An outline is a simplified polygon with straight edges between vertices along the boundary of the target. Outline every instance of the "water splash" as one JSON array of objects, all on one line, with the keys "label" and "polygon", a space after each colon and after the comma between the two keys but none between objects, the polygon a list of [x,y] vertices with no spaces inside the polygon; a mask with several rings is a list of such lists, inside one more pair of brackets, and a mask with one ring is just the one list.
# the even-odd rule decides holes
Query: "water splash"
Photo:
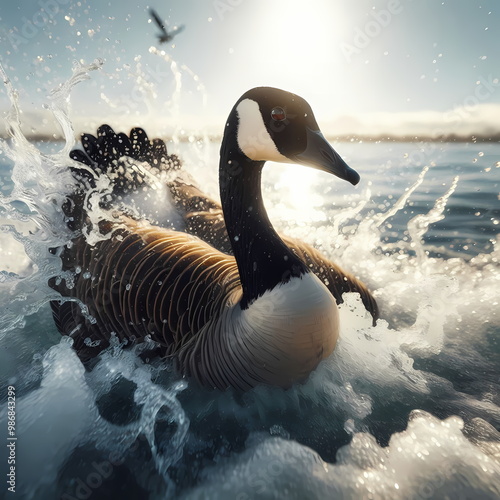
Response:
[{"label": "water splash", "polygon": [[[175,81],[175,88],[171,96],[170,100],[165,103],[165,109],[169,110],[176,124],[180,124],[181,112],[181,101],[184,75],[188,75],[194,83],[196,92],[200,94],[202,103],[201,110],[203,112],[207,109],[208,101],[208,93],[203,83],[198,75],[190,68],[185,64],[180,64],[171,57],[168,53],[153,46],[149,48],[149,52],[169,64]],[[188,141],[195,146],[201,161],[206,164],[209,160],[209,149],[210,137],[205,127],[198,131],[192,131]],[[184,132],[181,126],[177,125],[172,135],[172,142],[178,145]],[[201,134],[201,141],[195,142],[195,134]]]},{"label": "water splash", "polygon": [[[18,470],[24,479],[19,489],[24,498],[54,498],[54,488],[57,484],[57,476],[67,458],[79,448],[92,446],[106,459],[101,463],[112,469],[125,462],[130,453],[137,449],[141,442],[149,444],[154,463],[167,488],[171,488],[171,481],[167,471],[181,456],[190,423],[175,396],[187,386],[184,382],[174,382],[171,386],[163,387],[152,381],[152,377],[158,376],[158,371],[144,365],[134,352],[110,348],[92,371],[87,373],[71,347],[72,340],[64,336],[58,345],[52,346],[42,358],[43,371],[39,388],[17,399],[18,423],[22,436],[17,445]],[[137,417],[127,424],[113,422],[113,418],[103,416],[106,399],[120,380],[130,381],[134,385],[133,397],[129,402],[137,411]],[[157,439],[166,440],[158,431],[157,426],[168,417],[176,429],[168,435],[169,441],[164,448],[159,449]],[[73,484],[77,479],[84,480],[77,471],[71,471]],[[0,421],[5,418],[6,408],[0,410]],[[126,411],[126,407],[121,407],[120,412]]]},{"label": "water splash", "polygon": [[49,96],[49,108],[63,132],[64,143],[64,147],[52,157],[55,161],[59,160],[62,165],[66,162],[70,152],[75,143],[75,135],[73,127],[69,117],[69,112],[68,107],[70,99],[70,95],[73,88],[80,83],[90,78],[90,72],[101,69],[104,63],[101,59],[96,59],[93,63],[86,65],[82,64],[77,61],[74,64],[71,78],[52,91]]},{"label": "water splash", "polygon": [[[69,234],[60,211],[69,187],[73,182],[67,166],[69,162],[68,152],[74,143],[73,129],[68,116],[67,106],[71,90],[76,85],[89,77],[89,73],[101,67],[101,60],[88,65],[75,64],[71,78],[52,93],[49,99],[49,106],[63,131],[66,141],[61,150],[54,154],[44,154],[26,139],[21,129],[21,118],[17,93],[1,65],[0,70],[11,104],[11,108],[6,120],[7,129],[11,139],[11,144],[4,141],[1,147],[14,164],[11,175],[13,186],[11,193],[6,196],[0,194],[0,214],[14,223],[1,225],[1,231],[12,235],[15,240],[21,243],[27,256],[34,264],[33,272],[28,276],[0,280],[0,302],[11,303],[12,307],[4,308],[0,314],[0,338],[17,326],[23,323],[25,317],[35,313],[46,303],[58,296],[48,287],[47,278],[60,272],[60,260],[48,252],[49,247],[57,247],[69,239]],[[19,223],[27,223],[29,232],[25,234],[19,228]]]},{"label": "water splash", "polygon": [[312,449],[284,439],[255,433],[248,439],[246,450],[233,460],[227,460],[205,472],[203,485],[186,493],[182,498],[188,500],[202,499],[237,498],[246,500],[265,493],[279,492],[285,497],[318,499],[327,498],[344,498],[348,499],[365,498],[379,499],[424,498],[494,498],[500,494],[500,488],[496,478],[500,472],[500,466],[491,455],[484,454],[462,435],[463,420],[453,417],[442,421],[424,412],[414,412],[405,431],[393,435],[388,447],[382,449],[370,434],[356,432],[350,444],[339,450],[337,463],[333,465],[325,462]]},{"label": "water splash", "polygon": [[447,192],[442,196],[436,200],[433,208],[425,215],[419,215],[412,219],[408,224],[408,229],[412,242],[411,247],[415,249],[417,256],[417,263],[420,269],[425,268],[426,258],[426,254],[422,242],[422,238],[427,231],[430,225],[443,219],[445,219],[443,213],[449,198],[455,191],[460,177],[456,176]]},{"label": "water splash", "polygon": [[419,188],[423,181],[425,176],[429,169],[426,165],[422,170],[414,184],[409,187],[405,192],[390,209],[383,213],[374,215],[372,219],[368,219],[367,221],[361,224],[374,224],[378,228],[391,217],[397,214],[400,210],[402,210],[410,198],[413,193]]}]

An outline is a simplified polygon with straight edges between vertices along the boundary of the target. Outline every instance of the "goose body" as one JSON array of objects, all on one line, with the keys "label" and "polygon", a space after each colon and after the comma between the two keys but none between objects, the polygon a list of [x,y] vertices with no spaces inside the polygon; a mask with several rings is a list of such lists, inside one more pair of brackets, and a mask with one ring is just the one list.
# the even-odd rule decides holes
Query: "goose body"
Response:
[{"label": "goose body", "polygon": [[[310,106],[301,97],[276,89],[263,87],[250,90],[240,98],[229,115],[222,143],[219,170],[221,206],[203,195],[196,187],[176,181],[169,185],[192,234],[158,227],[122,214],[99,223],[99,230],[107,237],[93,245],[87,243],[83,230],[88,223],[85,213],[85,191],[95,183],[88,169],[73,169],[81,184],[65,208],[69,226],[78,233],[71,244],[57,250],[63,260],[63,270],[76,272],[73,283],[52,279],[51,286],[63,295],[79,301],[53,301],[52,306],[56,324],[60,332],[73,336],[75,348],[83,360],[91,358],[107,346],[111,335],[137,342],[149,336],[158,343],[160,355],[175,357],[180,371],[205,386],[223,389],[230,387],[245,390],[262,383],[286,387],[303,380],[335,347],[339,329],[337,303],[345,290],[360,291],[366,306],[376,316],[376,303],[364,285],[341,270],[308,245],[280,237],[271,225],[263,204],[260,179],[263,165],[267,160],[299,163],[332,173],[355,184],[360,177],[347,166],[321,135]],[[129,138],[104,126],[99,129],[97,138],[83,136],[85,152],[75,151],[71,156],[100,174],[119,170],[120,157],[142,159],[155,168],[174,163],[161,141],[150,142],[141,130],[134,130]],[[315,267],[332,276],[332,283],[320,273],[315,274]],[[115,186],[124,186],[122,174]]]}]

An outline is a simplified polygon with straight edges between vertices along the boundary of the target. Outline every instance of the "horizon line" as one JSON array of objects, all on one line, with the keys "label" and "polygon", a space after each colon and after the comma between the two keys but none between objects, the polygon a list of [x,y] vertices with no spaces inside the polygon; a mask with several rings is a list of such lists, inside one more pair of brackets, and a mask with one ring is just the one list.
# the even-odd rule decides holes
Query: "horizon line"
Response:
[{"label": "horizon line", "polygon": [[[500,131],[492,134],[477,133],[479,134],[460,134],[424,135],[401,135],[381,133],[372,135],[368,134],[324,134],[328,141],[333,142],[387,142],[410,143],[424,142],[435,143],[451,143],[455,142],[464,143],[487,142],[496,143],[500,143]],[[205,134],[201,135],[199,134],[183,134],[178,136],[170,135],[159,137],[167,142],[178,142],[182,143],[207,140],[210,142],[219,142],[223,139],[221,134]],[[59,142],[64,141],[63,135],[58,134],[29,133],[24,135],[27,140],[33,142]],[[0,133],[0,139],[5,140],[11,139],[10,135],[6,133]],[[79,134],[75,137],[79,140]]]}]

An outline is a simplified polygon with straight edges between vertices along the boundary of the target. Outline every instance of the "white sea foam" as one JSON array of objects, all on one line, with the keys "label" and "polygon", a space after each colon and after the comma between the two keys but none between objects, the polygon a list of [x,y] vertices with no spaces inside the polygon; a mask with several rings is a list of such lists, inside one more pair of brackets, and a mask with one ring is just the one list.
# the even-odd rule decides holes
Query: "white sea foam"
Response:
[{"label": "white sea foam", "polygon": [[464,422],[459,418],[451,417],[442,421],[425,412],[414,411],[410,417],[407,429],[392,436],[388,446],[383,449],[369,433],[354,433],[351,443],[338,451],[336,465],[325,463],[319,455],[309,448],[288,440],[261,434],[253,435],[248,439],[247,449],[235,459],[227,460],[203,473],[206,479],[202,486],[187,493],[181,498],[190,499],[234,499],[270,498],[311,499],[338,498],[349,499],[370,498],[374,499],[469,498],[497,498],[500,493],[498,478],[500,466],[494,455],[499,453],[498,432],[496,436],[497,442],[483,441],[483,447],[489,447],[489,453],[485,453],[465,438],[461,431]]}]

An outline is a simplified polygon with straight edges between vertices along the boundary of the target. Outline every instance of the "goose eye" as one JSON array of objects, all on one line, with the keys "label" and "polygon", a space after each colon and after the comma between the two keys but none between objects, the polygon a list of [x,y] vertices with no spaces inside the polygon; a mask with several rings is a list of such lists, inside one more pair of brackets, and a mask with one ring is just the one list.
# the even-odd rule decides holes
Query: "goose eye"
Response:
[{"label": "goose eye", "polygon": [[271,112],[271,116],[273,120],[278,121],[282,121],[286,119],[286,114],[283,108],[279,107],[274,107]]}]

